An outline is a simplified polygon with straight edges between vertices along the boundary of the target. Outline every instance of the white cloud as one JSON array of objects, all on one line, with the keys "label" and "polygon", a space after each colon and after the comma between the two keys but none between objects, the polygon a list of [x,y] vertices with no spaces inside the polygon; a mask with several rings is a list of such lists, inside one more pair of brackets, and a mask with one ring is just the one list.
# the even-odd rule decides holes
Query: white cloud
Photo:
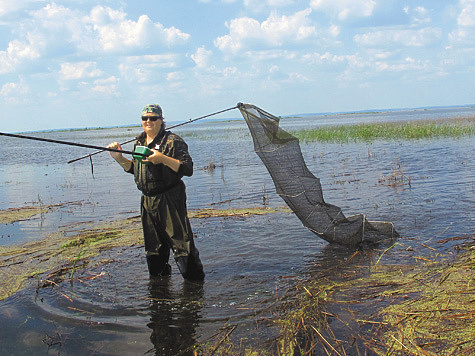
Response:
[{"label": "white cloud", "polygon": [[35,0],[0,0],[0,16],[2,16],[9,13],[20,10],[30,3],[37,1]]},{"label": "white cloud", "polygon": [[93,92],[114,96],[118,94],[117,90],[117,86],[119,82],[119,79],[114,76],[104,79],[99,79],[94,81],[94,85],[92,89]]},{"label": "white cloud", "polygon": [[460,4],[462,8],[460,14],[457,19],[457,23],[461,26],[475,26],[475,0],[460,0]]},{"label": "white cloud", "polygon": [[30,12],[31,19],[25,23],[25,31],[27,31],[27,37],[31,38],[33,43],[38,47],[39,51],[42,55],[47,55],[48,52],[74,52],[76,48],[86,47],[85,43],[90,42],[94,37],[88,27],[83,23],[82,12],[72,10],[63,6],[51,3],[38,10]]},{"label": "white cloud", "polygon": [[32,45],[32,41],[24,42],[17,40],[12,40],[8,45],[7,51],[0,51],[0,74],[10,73],[15,71],[16,66],[20,63],[25,60],[31,60],[40,57],[39,51],[33,43]]},{"label": "white cloud", "polygon": [[125,53],[139,49],[144,50],[162,45],[168,46],[185,43],[191,36],[174,27],[165,27],[161,24],[153,21],[146,15],[140,16],[137,21],[129,20],[125,12],[102,6],[96,6],[87,14],[78,10],[73,10],[61,5],[51,3],[38,10],[30,12],[31,19],[25,22],[22,28],[23,35],[27,40],[22,41],[26,43],[35,44],[34,50],[42,55],[60,50],[64,53],[74,53],[78,51],[83,53],[114,52]]},{"label": "white cloud", "polygon": [[183,73],[174,71],[176,72],[171,72],[167,74],[167,81],[178,81],[184,79],[185,79],[185,77]]},{"label": "white cloud", "polygon": [[[380,59],[376,54],[372,56],[363,55],[360,53],[346,57],[347,64],[346,69],[337,76],[338,81],[343,85],[347,85],[351,82],[359,82],[363,83],[376,77],[383,78],[388,75],[396,75],[404,79],[413,80],[416,76],[421,76],[425,74],[437,72],[437,68],[431,65],[429,61],[417,60],[409,56],[403,59],[392,60],[389,58],[384,58],[388,54],[384,54]],[[406,73],[410,73],[409,77],[405,77]]]},{"label": "white cloud", "polygon": [[326,64],[339,64],[347,62],[351,56],[347,55],[338,55],[332,54],[328,52],[326,52],[322,54],[318,53],[312,53],[303,55],[302,58],[304,61],[312,65],[319,64],[317,65]]},{"label": "white cloud", "polygon": [[255,12],[260,12],[266,10],[270,8],[282,7],[294,4],[294,0],[244,0],[244,5],[247,9],[252,11]]},{"label": "white cloud", "polygon": [[203,46],[199,48],[198,48],[195,54],[192,54],[191,57],[196,64],[197,68],[206,68],[208,64],[209,59],[211,56],[213,52],[209,50],[208,50]]},{"label": "white cloud", "polygon": [[101,76],[103,74],[102,70],[96,69],[96,62],[79,62],[77,63],[62,63],[61,68],[59,72],[61,80],[79,80],[88,78],[92,78]]},{"label": "white cloud", "polygon": [[475,42],[475,0],[460,0],[460,12],[457,18],[458,27],[452,31],[449,35],[449,40],[455,45],[461,45],[468,44],[473,45]]},{"label": "white cloud", "polygon": [[9,44],[7,52],[10,58],[15,59],[13,60],[29,59],[33,59],[39,57],[39,54],[37,50],[32,47],[29,43],[21,42],[17,40],[12,40]]},{"label": "white cloud", "polygon": [[406,72],[411,71],[420,72],[429,69],[429,64],[423,61],[418,60],[408,57],[401,61],[394,63],[390,63],[382,61],[378,61],[374,62],[373,66],[376,71],[381,72]]},{"label": "white cloud", "polygon": [[431,22],[431,19],[429,15],[429,9],[428,11],[425,7],[419,6],[417,6],[413,8],[409,6],[407,6],[403,8],[403,10],[407,15],[411,16],[413,22],[417,24],[420,24],[427,23]]},{"label": "white cloud", "polygon": [[119,70],[122,77],[127,81],[138,83],[152,82],[160,79],[164,72],[168,72],[169,69],[177,67],[177,56],[173,54],[166,54],[164,55],[155,55],[133,56],[127,57],[119,66]]},{"label": "white cloud", "polygon": [[264,47],[280,47],[284,45],[294,44],[316,36],[316,29],[311,23],[309,16],[312,11],[310,8],[296,13],[291,16],[279,16],[274,12],[264,21],[261,23],[253,18],[245,17],[234,19],[229,23],[226,24],[229,29],[229,35],[218,37],[214,42],[215,46],[224,52],[236,53],[249,48]]},{"label": "white cloud", "polygon": [[309,3],[311,7],[316,10],[321,10],[328,13],[332,16],[336,17],[340,20],[345,20],[353,18],[364,17],[368,17],[372,15],[377,2],[373,0],[313,0]]},{"label": "white cloud", "polygon": [[265,63],[265,62],[270,60],[281,61],[288,60],[292,61],[298,57],[298,51],[293,51],[278,49],[273,49],[271,50],[257,50],[250,52],[246,52],[246,55],[250,57],[256,62],[261,62]]},{"label": "white cloud", "polygon": [[[55,3],[49,3],[41,8],[27,12],[29,16],[24,18],[19,24],[12,24],[16,38],[9,41],[7,49],[0,51],[0,74],[11,73],[17,70],[20,65],[42,58],[59,58],[64,55],[69,54],[82,56],[87,55],[113,52],[118,53],[143,52],[149,50],[155,51],[164,46],[168,48],[174,45],[185,43],[191,36],[174,27],[165,27],[161,24],[153,21],[146,15],[140,16],[137,21],[130,20],[125,12],[107,7],[99,6],[94,7],[89,13],[79,10],[74,10]],[[18,6],[26,5],[29,1],[19,1]],[[68,78],[69,74],[64,77],[64,71],[71,69],[65,66],[62,74],[64,78]],[[0,6],[11,2],[0,0]],[[12,6],[3,11],[9,11]]]},{"label": "white cloud", "polygon": [[29,86],[25,84],[21,81],[20,83],[16,83],[10,82],[11,83],[6,83],[1,87],[0,92],[0,97],[5,102],[11,105],[17,105],[25,102],[25,98],[29,92]]},{"label": "white cloud", "polygon": [[395,44],[410,47],[420,47],[429,45],[440,40],[442,36],[442,31],[438,28],[428,27],[416,30],[398,30],[392,29],[369,32],[364,34],[358,34],[354,36],[354,41],[360,45],[371,47],[384,47],[391,46]]},{"label": "white cloud", "polygon": [[12,60],[8,55],[7,51],[0,51],[0,75],[12,72],[15,70],[15,64]]},{"label": "white cloud", "polygon": [[101,6],[96,6],[91,12],[87,22],[93,25],[94,32],[97,34],[99,43],[104,51],[122,51],[126,49],[146,48],[160,44],[164,44],[168,46],[186,42],[191,36],[174,27],[165,28],[162,24],[153,22],[147,15],[141,15],[137,21],[127,20],[126,14],[120,11]]}]

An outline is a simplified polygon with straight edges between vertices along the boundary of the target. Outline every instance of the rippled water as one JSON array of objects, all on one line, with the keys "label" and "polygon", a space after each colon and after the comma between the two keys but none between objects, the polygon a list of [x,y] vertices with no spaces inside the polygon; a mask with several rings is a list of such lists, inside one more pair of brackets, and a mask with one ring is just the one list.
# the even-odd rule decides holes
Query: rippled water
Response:
[{"label": "rippled water", "polygon": [[[78,272],[79,281],[73,284],[65,283],[53,288],[28,289],[0,302],[0,354],[43,354],[48,353],[113,355],[118,354],[174,354],[198,342],[217,342],[216,333],[232,330],[235,338],[244,337],[251,343],[269,338],[276,332],[266,324],[267,307],[279,298],[285,289],[321,260],[337,261],[343,257],[303,227],[296,217],[290,214],[278,213],[273,215],[193,220],[192,224],[207,275],[204,285],[184,282],[175,267],[170,280],[149,281],[142,247],[119,248],[105,252],[97,258],[109,260],[108,264]],[[342,144],[314,143],[301,145],[308,168],[321,179],[325,200],[342,208],[346,216],[365,212],[369,220],[392,221],[401,236],[401,248],[387,253],[387,259],[404,259],[404,248],[423,242],[432,248],[439,248],[436,240],[474,232],[475,185],[474,137],[465,138]],[[0,137],[0,151],[6,159],[0,168],[0,209],[36,204],[64,204],[31,220],[0,226],[0,245],[12,245],[43,238],[59,229],[74,230],[75,224],[87,222],[95,223],[137,215],[140,196],[130,175],[124,173],[106,153],[93,157],[94,177],[88,159],[68,165],[64,162],[89,152],[79,148]],[[243,121],[215,123],[199,122],[175,130],[188,142],[195,164],[195,174],[186,180],[189,208],[228,207],[282,206],[283,202],[275,194],[272,181],[253,150],[251,139]],[[473,109],[409,111],[404,112],[283,119],[282,126],[289,129],[348,122],[365,122],[473,115]],[[105,130],[42,133],[37,136],[104,146],[114,140],[125,141],[139,133],[138,128],[118,128]],[[381,177],[392,173],[395,166],[410,179],[411,185],[392,187],[380,183]],[[212,161],[218,166],[212,173],[203,169]]]}]

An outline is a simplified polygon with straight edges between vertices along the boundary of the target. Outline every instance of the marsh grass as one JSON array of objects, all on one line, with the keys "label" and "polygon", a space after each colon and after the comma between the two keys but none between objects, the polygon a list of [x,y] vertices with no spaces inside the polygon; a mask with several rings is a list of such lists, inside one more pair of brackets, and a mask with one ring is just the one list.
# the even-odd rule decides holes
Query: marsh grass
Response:
[{"label": "marsh grass", "polygon": [[460,237],[466,241],[455,248],[456,254],[454,259],[452,250],[443,257],[437,253],[429,258],[414,256],[418,263],[412,264],[391,265],[382,263],[389,249],[384,250],[378,261],[379,266],[373,265],[370,270],[362,273],[365,266],[360,266],[361,261],[356,258],[362,252],[357,252],[348,260],[356,262],[317,272],[310,278],[297,283],[291,303],[285,309],[289,310],[277,319],[281,327],[281,335],[278,340],[280,346],[280,355],[310,354],[327,355],[467,355],[475,355],[475,327],[473,323],[475,315],[475,281],[473,272],[475,268],[475,235]]},{"label": "marsh grass", "polygon": [[22,208],[13,208],[5,210],[0,211],[0,224],[11,224],[18,221],[27,220],[37,215],[42,214],[48,212],[51,206],[30,206]]},{"label": "marsh grass", "polygon": [[[74,235],[70,236],[70,231],[59,231],[45,239],[12,246],[0,246],[0,301],[27,287],[32,280],[37,280],[40,287],[57,285],[68,278],[72,283],[76,271],[93,267],[92,263],[107,263],[107,261],[98,260],[94,262],[94,258],[104,251],[123,246],[135,246],[143,243],[141,225],[139,216],[113,221],[91,227],[85,227],[81,230],[74,228]],[[212,208],[196,210],[189,210],[189,219],[224,218],[243,217],[247,216],[269,214],[280,212],[291,212],[287,207],[276,208],[262,207],[254,208],[230,209],[216,209]],[[28,207],[0,211],[0,217],[3,213],[4,221],[16,221],[21,217],[22,219],[31,218],[42,212],[43,207],[38,210]]]},{"label": "marsh grass", "polygon": [[393,171],[389,174],[385,175],[381,175],[378,181],[380,185],[385,185],[394,187],[406,185],[407,184],[411,188],[411,177],[404,174],[404,167],[399,161],[399,157],[396,157],[393,167]]},{"label": "marsh grass", "polygon": [[436,138],[449,137],[455,138],[475,135],[475,117],[442,120],[398,122],[388,122],[350,125],[340,125],[321,127],[290,132],[303,142],[311,142],[316,141],[345,143],[355,141],[366,141],[400,139],[412,140]]}]

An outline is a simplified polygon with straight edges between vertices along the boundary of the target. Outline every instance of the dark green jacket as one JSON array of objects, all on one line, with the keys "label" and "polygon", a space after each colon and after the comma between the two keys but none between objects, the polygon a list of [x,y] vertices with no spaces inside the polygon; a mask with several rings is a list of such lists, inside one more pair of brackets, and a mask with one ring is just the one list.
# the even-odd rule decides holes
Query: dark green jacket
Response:
[{"label": "dark green jacket", "polygon": [[166,155],[179,160],[181,164],[178,172],[174,172],[171,168],[162,164],[157,165],[141,163],[134,158],[132,162],[132,166],[127,172],[134,174],[136,184],[138,188],[144,195],[153,196],[166,192],[179,184],[183,176],[192,176],[193,172],[193,162],[191,157],[188,152],[188,146],[182,138],[175,134],[162,128],[159,133],[149,145],[146,145],[146,136],[145,132],[138,136],[134,149],[136,145],[147,146],[151,149],[155,149]]}]

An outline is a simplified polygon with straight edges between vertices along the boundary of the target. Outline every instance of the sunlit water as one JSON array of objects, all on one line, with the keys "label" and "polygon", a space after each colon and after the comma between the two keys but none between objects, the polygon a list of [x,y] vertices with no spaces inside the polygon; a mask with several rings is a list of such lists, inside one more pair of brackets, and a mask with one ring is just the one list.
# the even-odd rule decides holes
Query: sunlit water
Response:
[{"label": "sunlit water", "polygon": [[[114,355],[119,354],[174,354],[199,342],[214,342],[235,326],[232,336],[260,340],[271,338],[276,332],[265,322],[269,316],[266,308],[279,298],[287,288],[320,260],[338,260],[341,256],[304,227],[293,214],[279,213],[261,216],[191,220],[207,275],[204,285],[184,282],[175,267],[171,279],[151,281],[148,275],[142,246],[119,248],[104,253],[99,257],[110,262],[100,267],[78,272],[80,280],[71,285],[66,282],[55,288],[28,289],[0,302],[0,354],[44,354],[49,353]],[[400,246],[387,254],[387,259],[402,260],[404,248],[422,243],[436,249],[441,247],[435,241],[474,232],[475,187],[474,138],[470,138],[337,144],[319,142],[301,145],[308,168],[321,179],[325,200],[342,208],[346,216],[364,212],[369,220],[392,221],[401,235]],[[0,209],[39,204],[62,204],[47,213],[29,220],[0,226],[0,245],[7,246],[44,238],[60,229],[72,234],[77,227],[138,215],[140,194],[135,187],[132,175],[125,174],[106,152],[93,157],[93,175],[88,158],[70,165],[65,162],[89,152],[80,148],[0,137],[0,152],[4,158],[0,171]],[[245,123],[241,120],[230,122],[199,122],[175,129],[188,142],[195,164],[195,174],[186,179],[189,209],[239,207],[282,206],[283,202],[276,196],[272,181],[253,149]],[[420,119],[473,115],[473,108],[352,115],[338,115],[282,120],[282,127],[289,129],[341,123]],[[116,128],[104,130],[41,133],[36,136],[103,146],[113,141],[124,142],[140,132],[138,128]],[[410,184],[394,187],[381,184],[382,178],[395,170],[403,171]],[[217,167],[213,172],[203,169],[213,161]]]}]

